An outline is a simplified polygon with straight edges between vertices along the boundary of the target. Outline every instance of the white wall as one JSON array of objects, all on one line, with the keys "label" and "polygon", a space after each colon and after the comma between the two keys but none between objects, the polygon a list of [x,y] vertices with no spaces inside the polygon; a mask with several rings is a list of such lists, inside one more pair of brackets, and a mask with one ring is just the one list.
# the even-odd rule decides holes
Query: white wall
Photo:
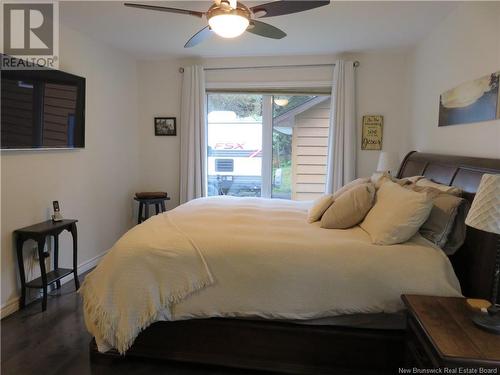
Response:
[{"label": "white wall", "polygon": [[[179,204],[179,137],[155,137],[153,130],[153,117],[161,115],[177,117],[179,128],[180,110],[180,90],[182,82],[182,75],[178,70],[183,64],[200,63],[207,67],[252,66],[298,64],[324,64],[333,63],[339,56],[283,56],[273,57],[217,58],[197,60],[186,60],[176,59],[156,61],[139,61],[138,66],[139,94],[139,119],[141,146],[140,157],[141,189],[167,190],[172,197],[169,207]],[[359,144],[361,137],[361,117],[367,114],[384,114],[384,150],[396,151],[403,155],[408,151],[408,79],[409,75],[408,62],[409,50],[399,49],[343,55],[343,57],[360,61],[361,65],[357,68],[358,136]],[[304,69],[271,69],[220,71],[211,71],[207,73],[207,86],[220,85],[233,86],[237,83],[270,82],[285,84],[291,82],[303,82],[305,87],[310,82],[332,81],[332,67]],[[363,176],[370,175],[375,169],[378,157],[378,151],[361,151],[358,144],[358,175]]]},{"label": "white wall", "polygon": [[408,131],[409,115],[409,51],[404,49],[397,50],[361,53],[354,56],[362,63],[357,69],[356,76],[358,140],[357,169],[357,176],[370,176],[376,169],[379,151],[367,150],[361,150],[361,139],[362,119],[363,115],[377,114],[384,116],[382,151],[390,151],[397,152],[402,159],[410,149],[410,144]]},{"label": "white wall", "polygon": [[[153,62],[143,62],[138,65],[138,94],[139,108],[140,172],[139,190],[146,191],[167,191],[172,200],[167,203],[167,209],[179,205],[179,166],[180,138],[179,134],[180,108],[180,97],[182,81],[182,75],[178,70],[180,66],[178,60],[164,60]],[[177,136],[155,136],[153,118],[162,117],[177,117]]]},{"label": "white wall", "polygon": [[414,51],[413,80],[412,118],[410,130],[411,146],[420,151],[473,156],[500,158],[500,120],[470,124],[456,125],[438,128],[439,97],[441,93],[462,83],[500,70],[500,6],[499,2],[479,3],[468,2],[461,5],[444,19],[442,23],[421,42]]},{"label": "white wall", "polygon": [[[15,229],[49,219],[52,201],[59,199],[64,217],[78,219],[78,264],[90,263],[110,247],[118,237],[132,225],[132,194],[138,185],[137,78],[135,61],[122,54],[71,29],[63,27],[60,33],[60,69],[86,78],[86,148],[82,150],[66,151],[47,151],[1,152],[1,301],[4,314],[17,308],[17,303],[19,279],[12,234]],[[65,231],[61,236],[60,264],[71,266],[70,235]],[[34,244],[26,242],[25,257]]]}]

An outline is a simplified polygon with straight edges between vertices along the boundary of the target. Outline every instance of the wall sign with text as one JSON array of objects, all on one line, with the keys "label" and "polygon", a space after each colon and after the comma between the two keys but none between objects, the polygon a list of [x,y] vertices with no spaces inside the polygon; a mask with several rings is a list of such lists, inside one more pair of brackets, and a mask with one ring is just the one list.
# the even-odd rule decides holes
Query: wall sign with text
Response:
[{"label": "wall sign with text", "polygon": [[362,137],[361,150],[382,150],[383,120],[383,116],[379,115],[367,115],[363,116],[362,127]]}]

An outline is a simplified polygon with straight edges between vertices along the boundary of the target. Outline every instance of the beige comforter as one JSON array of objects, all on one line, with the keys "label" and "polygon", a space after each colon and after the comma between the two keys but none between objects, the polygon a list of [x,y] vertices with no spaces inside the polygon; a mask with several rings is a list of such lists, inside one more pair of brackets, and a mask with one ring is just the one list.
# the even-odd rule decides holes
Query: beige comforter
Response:
[{"label": "beige comforter", "polygon": [[81,292],[85,303],[85,317],[88,329],[96,338],[100,351],[113,346],[123,353],[131,344],[139,332],[154,321],[212,317],[258,317],[274,319],[309,319],[353,313],[393,313],[403,308],[399,295],[407,293],[460,296],[460,287],[447,256],[439,249],[418,235],[406,243],[392,246],[371,245],[368,234],[358,227],[347,230],[322,230],[318,223],[306,224],[306,216],[309,203],[251,198],[214,197],[195,200],[166,213],[153,217],[130,231],[119,240],[94,271],[87,276]]}]

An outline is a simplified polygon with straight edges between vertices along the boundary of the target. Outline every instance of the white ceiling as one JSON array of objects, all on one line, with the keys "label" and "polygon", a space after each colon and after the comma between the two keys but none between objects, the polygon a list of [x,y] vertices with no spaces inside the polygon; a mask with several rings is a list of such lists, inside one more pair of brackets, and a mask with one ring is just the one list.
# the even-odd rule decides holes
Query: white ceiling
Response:
[{"label": "white ceiling", "polygon": [[[261,19],[284,30],[289,35],[281,40],[273,40],[247,33],[238,38],[230,40],[215,37],[205,43],[189,49],[182,48],[186,41],[195,33],[206,25],[206,20],[184,15],[150,11],[125,7],[120,1],[71,1],[60,3],[61,22],[69,26],[139,58],[150,59],[170,56],[181,57],[219,57],[309,54],[330,54],[399,47],[413,45],[420,40],[458,5],[454,2],[427,2],[411,1],[389,2],[364,2],[359,1],[341,2],[336,1],[327,6],[301,13],[277,17]],[[210,5],[212,1],[163,1],[153,3],[159,5],[205,11]],[[263,2],[244,1],[249,7]]]}]

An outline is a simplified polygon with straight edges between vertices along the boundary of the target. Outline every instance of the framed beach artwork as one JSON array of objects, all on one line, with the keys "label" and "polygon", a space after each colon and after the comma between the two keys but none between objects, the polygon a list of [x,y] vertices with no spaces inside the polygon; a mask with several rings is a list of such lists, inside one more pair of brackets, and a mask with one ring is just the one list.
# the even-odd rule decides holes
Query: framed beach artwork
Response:
[{"label": "framed beach artwork", "polygon": [[500,71],[472,81],[464,83],[454,88],[443,93],[440,98],[439,121],[438,126],[445,126],[478,122],[495,120],[500,118],[500,107],[499,84]]}]

